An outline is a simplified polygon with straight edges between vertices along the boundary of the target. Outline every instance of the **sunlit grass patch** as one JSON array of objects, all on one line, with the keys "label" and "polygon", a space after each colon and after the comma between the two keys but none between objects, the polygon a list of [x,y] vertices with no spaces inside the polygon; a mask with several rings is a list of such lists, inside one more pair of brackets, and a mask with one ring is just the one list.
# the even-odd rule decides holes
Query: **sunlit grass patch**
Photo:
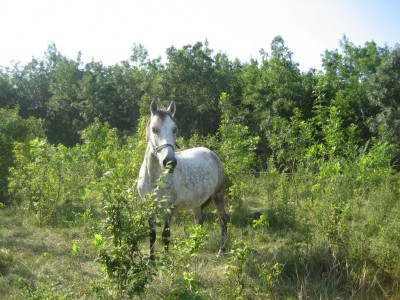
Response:
[{"label": "sunlit grass patch", "polygon": [[[64,297],[72,299],[84,298],[88,299],[93,298],[92,287],[100,277],[100,266],[95,261],[97,254],[86,233],[81,229],[52,228],[21,224],[17,218],[7,216],[8,211],[0,211],[1,217],[0,233],[1,237],[0,262],[1,270],[0,289],[3,299],[24,299],[35,296],[45,298],[57,298]],[[79,246],[78,258],[72,254],[72,244],[76,242]],[[31,222],[21,222],[27,224]]]}]

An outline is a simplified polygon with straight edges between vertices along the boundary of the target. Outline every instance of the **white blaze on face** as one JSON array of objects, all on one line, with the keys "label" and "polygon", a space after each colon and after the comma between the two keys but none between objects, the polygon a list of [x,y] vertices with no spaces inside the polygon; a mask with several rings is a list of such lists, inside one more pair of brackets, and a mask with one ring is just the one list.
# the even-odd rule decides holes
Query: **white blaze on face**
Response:
[{"label": "white blaze on face", "polygon": [[[155,147],[166,145],[175,145],[175,139],[176,125],[172,118],[168,115],[163,119],[157,114],[151,117],[150,128],[151,132],[150,137],[152,144]],[[175,159],[174,150],[172,146],[168,146],[163,148],[156,154],[159,160],[161,167],[164,167],[166,162],[170,160]]]}]

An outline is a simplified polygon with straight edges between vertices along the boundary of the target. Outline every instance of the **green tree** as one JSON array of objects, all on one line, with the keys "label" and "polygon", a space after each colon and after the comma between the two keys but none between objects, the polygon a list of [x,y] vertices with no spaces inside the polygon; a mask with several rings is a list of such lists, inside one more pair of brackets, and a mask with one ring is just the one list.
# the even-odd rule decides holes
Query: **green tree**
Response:
[{"label": "green tree", "polygon": [[116,98],[115,87],[110,79],[112,75],[112,68],[104,66],[101,62],[93,61],[85,65],[82,76],[79,82],[77,101],[80,116],[82,120],[81,130],[94,120],[97,116],[101,122],[105,122],[110,121],[112,115],[117,109],[118,103]]},{"label": "green tree", "polygon": [[56,60],[52,80],[49,87],[51,93],[51,97],[48,106],[48,116],[46,120],[47,135],[51,143],[61,143],[67,146],[75,145],[79,140],[79,136],[78,131],[84,129],[83,120],[79,103],[79,84],[83,74],[80,60],[76,61],[67,58],[63,56],[58,56]]},{"label": "green tree", "polygon": [[[255,60],[251,61],[243,67],[242,78],[243,93],[242,96],[242,105],[245,109],[246,118],[245,123],[249,128],[251,133],[260,136],[262,142],[259,144],[258,155],[265,158],[271,154],[271,149],[269,144],[267,132],[272,128],[276,117],[284,118],[289,121],[297,108],[302,115],[310,116],[314,96],[312,95],[313,85],[313,74],[302,75],[298,68],[298,64],[292,61],[292,52],[286,47],[283,38],[278,36],[273,39],[271,46],[271,55],[269,55],[263,50],[259,51],[262,57],[261,63]],[[265,163],[262,167],[266,167]]]},{"label": "green tree", "polygon": [[247,126],[245,126],[240,118],[239,109],[232,105],[229,94],[223,93],[221,95],[219,104],[222,112],[221,119],[221,124],[218,131],[217,136],[216,150],[223,162],[225,171],[231,183],[229,190],[232,196],[237,197],[244,187],[244,184],[242,180],[243,173],[251,172],[255,166],[256,158],[255,150],[260,139],[252,134]]},{"label": "green tree", "polygon": [[32,117],[42,118],[46,116],[46,105],[50,97],[48,86],[50,82],[50,71],[47,67],[45,61],[34,58],[28,64],[21,68],[16,65],[12,72],[12,79],[11,84],[14,91],[14,98],[12,101],[14,106],[18,105],[20,108],[20,114],[24,117],[34,116]]},{"label": "green tree", "polygon": [[174,47],[167,49],[167,57],[168,61],[165,69],[160,76],[159,87],[155,95],[158,99],[168,102],[174,99],[179,108],[176,115],[180,125],[180,134],[187,138],[196,133],[203,135],[215,133],[218,129],[220,112],[218,104],[221,93],[229,91],[229,84],[232,79],[229,72],[234,67],[223,54],[214,55],[207,42],[204,44],[199,42],[194,45],[188,45],[179,50]]},{"label": "green tree", "polygon": [[341,50],[326,51],[322,61],[325,71],[324,76],[319,76],[318,91],[323,94],[325,100],[328,106],[334,100],[334,105],[340,108],[341,116],[346,126],[354,124],[358,127],[363,141],[365,141],[371,137],[371,132],[367,122],[378,113],[378,108],[376,104],[367,97],[367,91],[370,87],[372,75],[375,74],[382,62],[388,54],[388,47],[381,48],[374,42],[368,42],[363,46],[357,46],[352,43],[344,36],[340,43]]},{"label": "green tree", "polygon": [[375,115],[370,116],[369,121],[371,130],[376,134],[383,133],[389,143],[393,145],[395,150],[394,158],[397,162],[400,158],[400,139],[399,135],[400,127],[400,48],[398,45],[390,54],[385,61],[381,64],[372,78],[372,81],[368,91],[368,98],[380,111]]},{"label": "green tree", "polygon": [[47,105],[51,95],[49,87],[58,58],[61,55],[54,44],[50,44],[42,59],[33,57],[30,62],[23,66],[18,63],[14,64],[11,68],[7,68],[7,75],[2,77],[1,84],[3,92],[0,95],[0,106],[12,108],[18,106],[20,115],[26,118],[30,116],[38,118],[47,118]]},{"label": "green tree", "polygon": [[8,69],[5,69],[1,68],[0,71],[0,107],[3,108],[12,108],[16,106],[17,105],[16,98],[16,92],[11,82],[11,76]]}]

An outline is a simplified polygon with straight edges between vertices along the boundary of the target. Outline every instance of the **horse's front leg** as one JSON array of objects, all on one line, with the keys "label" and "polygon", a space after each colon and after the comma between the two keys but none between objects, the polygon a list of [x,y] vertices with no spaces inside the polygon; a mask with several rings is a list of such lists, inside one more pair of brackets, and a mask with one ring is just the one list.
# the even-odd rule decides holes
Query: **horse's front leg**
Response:
[{"label": "horse's front leg", "polygon": [[150,232],[149,230],[150,246],[150,260],[155,260],[155,252],[156,234],[156,229],[155,222],[154,218],[150,218],[149,223]]},{"label": "horse's front leg", "polygon": [[170,235],[171,237],[170,226],[169,221],[166,221],[164,227],[162,234],[162,238],[164,246],[165,251],[168,251],[169,246],[170,242]]},{"label": "horse's front leg", "polygon": [[164,228],[162,234],[162,238],[164,246],[165,251],[168,251],[169,246],[170,242],[171,233],[170,228],[170,223],[172,215],[172,211],[170,209],[165,216],[165,221]]}]

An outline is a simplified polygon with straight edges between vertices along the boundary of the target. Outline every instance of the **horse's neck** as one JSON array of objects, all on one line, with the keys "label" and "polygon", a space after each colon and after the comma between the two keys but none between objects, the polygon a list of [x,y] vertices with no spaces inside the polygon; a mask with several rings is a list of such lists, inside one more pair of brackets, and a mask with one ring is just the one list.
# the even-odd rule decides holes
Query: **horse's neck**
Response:
[{"label": "horse's neck", "polygon": [[144,167],[144,179],[152,185],[156,183],[160,176],[162,172],[162,170],[157,158],[151,152],[151,147],[152,146],[148,145],[146,151],[143,163]]}]

